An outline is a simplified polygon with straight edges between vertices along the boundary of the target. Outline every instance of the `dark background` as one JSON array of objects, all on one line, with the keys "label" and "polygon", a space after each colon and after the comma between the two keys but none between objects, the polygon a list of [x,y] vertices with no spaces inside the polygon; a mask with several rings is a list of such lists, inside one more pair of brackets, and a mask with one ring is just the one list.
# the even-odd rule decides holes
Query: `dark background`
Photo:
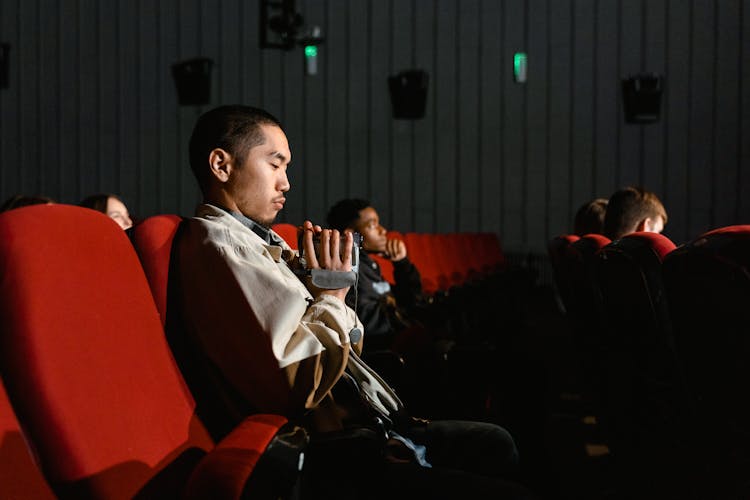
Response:
[{"label": "dark background", "polygon": [[[222,102],[263,106],[284,121],[294,157],[290,173],[292,188],[282,219],[297,223],[306,216],[322,222],[328,206],[343,196],[372,198],[386,225],[405,232],[491,231],[499,234],[507,251],[543,254],[547,238],[569,230],[575,208],[591,197],[608,195],[620,185],[640,183],[659,194],[671,216],[665,234],[679,243],[713,227],[750,221],[750,46],[750,0],[297,0],[307,24],[320,26],[327,41],[319,48],[318,76],[305,76],[302,48],[288,52],[259,48],[259,0],[58,0],[1,0],[0,5],[0,42],[10,42],[9,88],[0,90],[0,199],[18,192],[44,194],[71,204],[98,190],[120,193],[134,214],[142,217],[158,213],[191,214],[199,196],[187,164],[187,138],[198,114]],[[666,77],[660,122],[646,125],[625,124],[619,80],[638,72],[656,72]],[[386,77],[416,66],[430,75],[426,117],[416,121],[392,120]],[[210,106],[178,106],[171,64],[202,55],[216,61]],[[528,83],[513,82],[513,53],[528,52]]]}]

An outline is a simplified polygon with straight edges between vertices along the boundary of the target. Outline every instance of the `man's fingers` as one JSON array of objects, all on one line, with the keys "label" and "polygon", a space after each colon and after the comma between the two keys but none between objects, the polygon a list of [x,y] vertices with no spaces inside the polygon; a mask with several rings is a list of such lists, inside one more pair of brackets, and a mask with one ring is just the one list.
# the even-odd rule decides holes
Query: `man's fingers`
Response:
[{"label": "man's fingers", "polygon": [[303,228],[304,232],[303,241],[303,246],[307,267],[310,269],[318,268],[319,266],[318,260],[315,252],[313,240],[313,235],[314,229],[312,225],[309,221],[305,221]]}]

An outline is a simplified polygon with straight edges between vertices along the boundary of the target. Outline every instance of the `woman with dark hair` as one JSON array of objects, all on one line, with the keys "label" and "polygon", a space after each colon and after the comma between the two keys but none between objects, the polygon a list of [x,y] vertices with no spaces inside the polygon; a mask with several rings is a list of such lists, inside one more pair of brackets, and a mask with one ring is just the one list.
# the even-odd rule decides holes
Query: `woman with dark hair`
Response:
[{"label": "woman with dark hair", "polygon": [[131,228],[133,224],[126,206],[122,200],[117,195],[104,193],[90,196],[81,201],[79,205],[88,208],[104,213],[111,218],[124,230]]},{"label": "woman with dark hair", "polygon": [[4,212],[13,209],[31,205],[42,204],[55,204],[54,200],[46,196],[38,195],[27,195],[17,194],[6,200],[0,206],[0,212]]}]

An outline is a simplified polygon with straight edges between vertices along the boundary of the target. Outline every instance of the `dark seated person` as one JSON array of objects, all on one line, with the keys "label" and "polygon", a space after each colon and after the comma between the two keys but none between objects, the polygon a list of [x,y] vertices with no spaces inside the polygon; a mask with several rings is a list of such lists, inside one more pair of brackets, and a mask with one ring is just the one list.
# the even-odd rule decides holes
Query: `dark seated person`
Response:
[{"label": "dark seated person", "polygon": [[[392,347],[395,337],[401,332],[408,330],[415,332],[420,329],[414,318],[415,310],[423,300],[421,280],[418,269],[408,260],[406,246],[402,240],[388,238],[386,229],[381,225],[378,213],[368,201],[360,199],[342,199],[329,210],[327,221],[329,226],[340,231],[350,230],[360,233],[363,238],[360,256],[359,278],[356,289],[352,288],[346,296],[346,303],[356,311],[367,332],[367,341],[364,352]],[[391,286],[382,275],[379,265],[371,258],[369,254],[377,254],[390,260],[393,264],[395,285]]]}]

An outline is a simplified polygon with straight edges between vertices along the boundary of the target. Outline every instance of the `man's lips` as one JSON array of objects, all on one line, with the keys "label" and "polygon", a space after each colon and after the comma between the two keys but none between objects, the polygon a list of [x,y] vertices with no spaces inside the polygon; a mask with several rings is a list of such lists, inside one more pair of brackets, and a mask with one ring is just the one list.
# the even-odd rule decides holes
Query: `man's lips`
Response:
[{"label": "man's lips", "polygon": [[284,206],[285,202],[285,198],[280,198],[273,200],[273,203],[278,209],[282,209]]}]

